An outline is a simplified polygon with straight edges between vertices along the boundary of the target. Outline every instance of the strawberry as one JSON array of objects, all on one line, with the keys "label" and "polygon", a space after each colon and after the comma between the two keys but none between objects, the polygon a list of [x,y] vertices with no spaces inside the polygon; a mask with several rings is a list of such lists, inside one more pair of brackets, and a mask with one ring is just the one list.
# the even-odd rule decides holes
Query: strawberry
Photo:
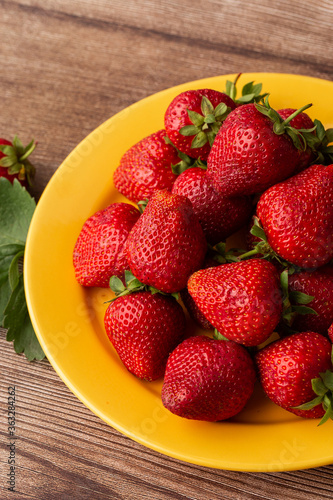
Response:
[{"label": "strawberry", "polygon": [[37,144],[32,140],[25,148],[17,136],[15,136],[12,142],[2,138],[0,138],[0,176],[9,179],[12,183],[15,178],[25,187],[31,186],[33,178],[35,174],[35,169],[28,158],[35,148]]},{"label": "strawberry", "polygon": [[165,128],[168,136],[174,145],[182,152],[194,158],[201,158],[201,160],[206,160],[215,137],[223,121],[229,112],[236,107],[234,102],[227,94],[210,89],[200,89],[196,90],[189,90],[181,93],[174,98],[169,105],[165,113],[164,122]]},{"label": "strawberry", "polygon": [[[296,315],[292,322],[292,329],[299,331],[313,331],[327,336],[328,329],[333,321],[333,268],[327,265],[310,272],[306,271],[296,272],[290,275],[288,279],[289,287],[289,292],[292,302],[298,305],[302,302],[303,293],[311,297],[306,303],[313,310],[318,314],[308,314]],[[297,298],[301,295],[300,299]]]},{"label": "strawberry", "polygon": [[325,415],[324,420],[332,416],[332,395],[333,379],[331,354],[332,350],[332,345],[327,338],[315,332],[307,331],[291,335],[283,339],[278,340],[270,344],[257,353],[255,357],[260,382],[267,396],[276,404],[296,415],[306,418],[319,418]]},{"label": "strawberry", "polygon": [[203,231],[193,209],[190,201],[185,197],[162,190],[153,194],[140,218],[131,230],[126,243],[128,261],[131,271],[142,283],[152,286],[165,293],[173,293],[185,288],[189,276],[196,270],[200,268],[205,256],[207,245]]},{"label": "strawberry", "polygon": [[331,342],[333,343],[333,323],[329,326],[328,331],[328,336]]},{"label": "strawberry", "polygon": [[139,291],[116,298],[107,308],[104,319],[104,323],[107,334],[125,367],[132,373],[141,379],[149,381],[155,380],[163,376],[167,360],[170,353],[184,338],[186,322],[184,313],[182,308],[175,298],[157,293],[153,294],[149,291]]},{"label": "strawberry", "polygon": [[269,244],[275,253],[287,261],[302,268],[312,269],[326,264],[333,258],[333,251],[332,239],[333,231],[333,164],[328,166],[313,165],[289,179],[275,185],[262,194],[257,205],[257,215],[261,223]]},{"label": "strawberry", "polygon": [[176,178],[172,170],[172,166],[178,164],[182,161],[178,154],[177,149],[171,144],[165,141],[166,134],[166,130],[161,130],[148,136],[143,139],[130,148],[122,157],[119,164],[114,173],[114,183],[117,190],[134,203],[148,198],[157,190],[166,188],[170,190]]},{"label": "strawberry", "polygon": [[197,167],[193,167],[186,170],[178,176],[172,188],[172,193],[180,194],[185,196],[191,201],[194,211],[198,218],[206,237],[208,243],[214,245],[224,240],[245,225],[248,221],[251,215],[252,209],[252,204],[249,197],[240,197],[228,198],[217,193],[211,184],[204,169]]},{"label": "strawberry", "polygon": [[196,336],[183,340],[170,355],[168,360],[161,394],[163,404],[168,410],[183,418],[207,421],[219,421],[233,417],[242,410],[252,395],[255,381],[255,372],[253,362],[245,348],[231,341],[211,339],[205,336]]},{"label": "strawberry", "polygon": [[188,290],[197,305],[207,319],[222,335],[229,339],[247,346],[255,346],[267,340],[280,320],[282,309],[282,296],[280,286],[279,273],[273,264],[265,260],[255,259],[245,260],[245,261],[223,264],[217,267],[199,270],[188,279]]},{"label": "strawberry", "polygon": [[73,255],[73,260],[75,275],[77,282],[84,286],[90,286],[109,287],[109,279],[113,274],[123,278],[124,271],[128,268],[127,258],[124,250],[124,244],[131,229],[140,216],[139,210],[135,207],[126,203],[113,203],[106,208],[97,212],[87,219],[82,228],[75,244]]},{"label": "strawberry", "polygon": [[[264,105],[253,103],[241,105],[231,112],[223,123],[216,137],[207,161],[207,174],[216,190],[226,196],[245,195],[259,193],[276,183],[290,177],[294,172],[300,161],[300,152],[306,149],[305,137],[298,130],[290,126],[289,121],[293,119],[293,114],[283,121],[279,114],[270,107],[267,98]],[[301,112],[309,106],[305,106],[296,112]]]}]

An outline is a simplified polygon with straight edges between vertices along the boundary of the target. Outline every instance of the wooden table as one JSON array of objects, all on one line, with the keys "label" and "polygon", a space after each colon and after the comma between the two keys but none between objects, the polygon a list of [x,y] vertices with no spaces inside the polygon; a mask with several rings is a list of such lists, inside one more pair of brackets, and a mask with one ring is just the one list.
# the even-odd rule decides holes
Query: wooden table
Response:
[{"label": "wooden table", "polygon": [[[41,194],[51,176],[70,151],[91,131],[108,118],[132,103],[165,88],[188,81],[216,75],[243,72],[274,72],[300,74],[332,80],[333,4],[328,1],[308,2],[283,0],[279,1],[157,0],[0,0],[0,47],[1,59],[0,84],[0,136],[11,138],[16,133],[27,143],[34,136],[39,143],[33,157],[38,170],[34,191],[36,198]],[[63,383],[47,361],[29,363],[25,358],[14,353],[12,344],[5,341],[5,331],[1,329],[1,406],[5,409],[8,386],[15,386],[17,399],[16,416],[18,437],[17,456],[16,494],[6,489],[8,435],[3,411],[1,419],[1,499],[83,499],[180,500],[319,499],[331,499],[333,495],[333,466],[292,472],[248,473],[212,469],[181,462],[145,448],[106,425],[80,402]]]}]

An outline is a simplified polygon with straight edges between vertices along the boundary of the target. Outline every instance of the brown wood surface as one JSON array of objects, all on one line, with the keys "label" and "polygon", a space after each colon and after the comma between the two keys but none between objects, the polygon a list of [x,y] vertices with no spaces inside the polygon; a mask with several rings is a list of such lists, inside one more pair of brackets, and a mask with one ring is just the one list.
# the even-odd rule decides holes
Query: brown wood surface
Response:
[{"label": "brown wood surface", "polygon": [[[55,170],[79,141],[106,119],[135,101],[168,87],[199,78],[238,72],[275,72],[301,74],[333,80],[333,1],[305,2],[301,1],[141,0],[0,0],[0,51],[1,59],[0,82],[0,136],[11,138],[17,132],[25,143],[35,136],[39,143],[33,159],[38,171],[33,193],[38,198]],[[1,450],[1,499],[65,499],[180,500],[331,499],[333,495],[333,466],[292,472],[264,473],[247,473],[218,470],[187,464],[152,451],[134,442],[108,426],[92,413],[70,392],[47,361],[29,363],[24,357],[15,354],[11,344],[5,341],[5,331],[0,329],[1,411],[0,428]],[[16,386],[17,454],[16,494],[6,490],[8,442],[6,419],[7,388]]]}]

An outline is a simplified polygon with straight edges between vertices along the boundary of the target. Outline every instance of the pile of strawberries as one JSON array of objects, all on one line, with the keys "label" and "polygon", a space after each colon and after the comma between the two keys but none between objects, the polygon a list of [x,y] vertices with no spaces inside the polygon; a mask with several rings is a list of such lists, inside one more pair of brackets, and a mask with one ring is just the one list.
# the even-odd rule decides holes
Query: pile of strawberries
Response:
[{"label": "pile of strawberries", "polygon": [[[83,286],[111,287],[115,294],[105,313],[105,331],[126,368],[146,382],[164,377],[161,395],[164,406],[176,415],[191,419],[218,421],[232,417],[241,411],[251,397],[257,378],[268,397],[277,405],[301,417],[321,419],[320,424],[333,417],[333,392],[332,352],[333,326],[333,174],[333,129],[326,130],[319,120],[312,120],[305,111],[312,105],[306,104],[300,109],[273,110],[269,103],[269,94],[261,94],[262,86],[251,82],[243,86],[241,98],[236,98],[237,77],[234,82],[228,81],[224,93],[211,89],[188,90],[175,97],[164,112],[165,128],[150,135],[131,147],[123,156],[114,174],[114,185],[130,202],[115,203],[96,213],[85,222],[75,245],[73,257],[76,280]],[[225,240],[240,230],[244,235],[244,249],[229,249]],[[188,334],[186,311],[202,329],[200,334]]]}]

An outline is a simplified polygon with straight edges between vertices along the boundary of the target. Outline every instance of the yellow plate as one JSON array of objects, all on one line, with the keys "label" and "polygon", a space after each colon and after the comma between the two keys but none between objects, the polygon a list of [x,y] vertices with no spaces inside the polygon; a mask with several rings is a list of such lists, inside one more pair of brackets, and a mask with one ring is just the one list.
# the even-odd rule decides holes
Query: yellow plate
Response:
[{"label": "yellow plate", "polygon": [[[37,336],[51,364],[73,393],[89,408],[103,420],[124,434],[150,448],[184,461],[216,468],[244,471],[272,471],[302,469],[333,463],[333,442],[332,421],[318,428],[317,421],[301,419],[275,406],[264,398],[259,387],[245,410],[235,418],[227,422],[213,423],[190,421],[173,415],[163,408],[160,399],[161,381],[148,384],[137,379],[122,366],[103,329],[104,303],[111,295],[111,291],[99,289],[85,289],[76,283],[72,265],[72,251],[83,222],[96,211],[115,201],[127,201],[114,190],[112,178],[122,154],[141,138],[162,128],[164,112],[174,96],[185,90],[208,87],[223,91],[227,79],[233,80],[236,75],[225,75],[184,84],[153,95],[127,108],[105,122],[80,143],[58,169],[46,188],[37,206],[28,235],[25,260],[25,283],[28,307]],[[312,102],[313,106],[308,112],[312,118],[318,118],[327,126],[333,126],[333,83],[308,77],[282,74],[242,74],[239,85],[253,80],[264,84],[263,90],[271,94],[270,103],[275,108],[296,107]]]}]

